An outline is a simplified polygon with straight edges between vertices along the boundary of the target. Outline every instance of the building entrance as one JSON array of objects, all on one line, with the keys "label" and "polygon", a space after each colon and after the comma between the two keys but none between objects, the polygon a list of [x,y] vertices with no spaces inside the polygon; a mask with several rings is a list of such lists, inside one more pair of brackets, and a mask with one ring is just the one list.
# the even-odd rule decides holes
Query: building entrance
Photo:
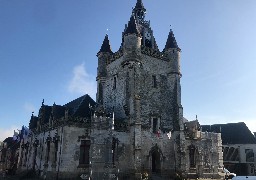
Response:
[{"label": "building entrance", "polygon": [[156,149],[152,154],[152,173],[160,173],[161,168],[160,159],[160,154]]}]

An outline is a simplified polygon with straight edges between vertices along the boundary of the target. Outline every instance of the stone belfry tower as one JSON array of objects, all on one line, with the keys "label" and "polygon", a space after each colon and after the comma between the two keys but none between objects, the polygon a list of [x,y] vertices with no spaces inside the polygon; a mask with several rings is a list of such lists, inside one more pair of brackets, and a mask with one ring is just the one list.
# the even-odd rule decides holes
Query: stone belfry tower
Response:
[{"label": "stone belfry tower", "polygon": [[[98,57],[97,82],[98,86],[97,91],[97,102],[101,108],[97,109],[104,109],[105,114],[110,114],[114,113],[114,127],[110,133],[107,129],[104,130],[103,120],[96,120],[102,131],[94,129],[92,136],[95,142],[102,136],[99,133],[107,132],[102,138],[110,137],[104,142],[110,142],[114,137],[116,142],[123,143],[123,149],[113,146],[111,158],[111,150],[109,146],[100,149],[107,149],[108,163],[104,166],[109,166],[110,159],[116,165],[111,167],[110,172],[117,172],[130,173],[139,177],[142,171],[146,170],[151,173],[173,173],[170,168],[178,167],[180,159],[176,158],[174,152],[170,152],[170,148],[174,148],[173,141],[168,140],[167,133],[174,132],[178,138],[179,133],[183,128],[183,116],[181,102],[181,95],[180,80],[181,76],[180,69],[180,49],[171,30],[168,36],[165,47],[162,52],[159,50],[149,21],[145,20],[146,10],[141,0],[137,0],[136,4],[122,34],[122,42],[118,52],[112,52],[108,35],[107,34],[97,55]],[[169,162],[163,160],[170,159]],[[92,158],[92,165],[94,163]]]},{"label": "stone belfry tower", "polygon": [[[93,118],[91,136],[92,142],[91,146],[92,154],[102,153],[104,156],[91,156],[92,168],[92,177],[95,179],[103,177],[118,176],[118,179],[142,179],[142,173],[147,172],[153,180],[155,174],[167,179],[174,178],[175,174],[179,173],[184,177],[206,177],[210,166],[215,168],[214,172],[217,178],[218,172],[218,168],[221,169],[221,141],[218,134],[205,134],[200,131],[200,125],[197,120],[189,122],[183,117],[183,109],[181,103],[181,90],[180,81],[181,77],[180,66],[180,54],[181,50],[178,45],[172,30],[169,32],[164,49],[161,52],[158,47],[150,25],[150,21],[145,20],[146,10],[141,0],[137,0],[136,4],[132,11],[130,18],[123,31],[121,46],[117,52],[112,52],[107,34],[98,53],[97,85],[98,83],[97,98],[98,106],[95,111],[96,116]],[[205,151],[211,147],[212,157],[206,157],[210,153]]]},{"label": "stone belfry tower", "polygon": [[[136,117],[136,108],[140,109],[140,120],[144,128],[154,132],[158,130],[164,131],[179,130],[182,117],[182,110],[180,92],[180,79],[181,75],[180,70],[180,50],[171,29],[163,52],[159,51],[153,32],[150,26],[150,22],[145,20],[146,10],[141,0],[138,0],[135,7],[133,9],[131,17],[122,34],[122,43],[120,48],[117,52],[113,53],[110,47],[108,36],[106,35],[101,48],[98,54],[98,69],[97,80],[98,84],[97,95],[97,103],[103,105],[107,112],[115,111],[115,117],[117,121],[124,121],[130,124]],[[140,106],[136,107],[134,97],[140,97]]]}]

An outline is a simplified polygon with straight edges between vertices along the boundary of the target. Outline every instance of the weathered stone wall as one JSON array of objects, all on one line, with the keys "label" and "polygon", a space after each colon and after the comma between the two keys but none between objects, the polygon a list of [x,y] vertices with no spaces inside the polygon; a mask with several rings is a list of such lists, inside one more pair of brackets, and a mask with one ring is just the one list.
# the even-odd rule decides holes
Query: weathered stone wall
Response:
[{"label": "weathered stone wall", "polygon": [[[42,177],[46,177],[47,179],[51,179],[57,176],[60,178],[77,177],[81,175],[85,171],[83,168],[79,168],[80,142],[81,139],[85,138],[86,128],[68,126],[59,127],[58,128],[37,134],[32,134],[28,137],[23,140],[25,141],[21,143],[20,154],[19,169],[22,171],[34,170]],[[50,148],[49,154],[47,162],[47,143],[49,140]],[[54,141],[56,136],[58,145],[56,153],[56,147]],[[34,144],[37,139],[38,141],[38,145],[37,148]],[[27,147],[26,143],[29,142],[29,146]]]},{"label": "weathered stone wall", "polygon": [[[174,90],[176,80],[179,84],[179,77],[176,75],[170,73],[168,67],[170,62],[148,56],[142,54],[140,63],[132,68],[122,67],[122,63],[126,59],[122,57],[116,60],[107,66],[107,76],[106,81],[104,85],[104,104],[107,110],[111,112],[114,106],[115,115],[117,119],[126,119],[127,117],[125,113],[124,106],[128,106],[131,114],[132,114],[134,108],[132,99],[133,99],[132,95],[137,94],[141,96],[141,117],[143,126],[150,126],[152,117],[156,117],[161,119],[161,124],[160,122],[162,128],[172,129],[173,114],[174,96],[178,96],[176,101],[180,102],[180,92],[175,93]],[[153,87],[153,76],[157,77],[156,78],[156,87]],[[114,78],[116,78],[116,88],[114,88]],[[178,89],[179,92],[179,86]]]}]

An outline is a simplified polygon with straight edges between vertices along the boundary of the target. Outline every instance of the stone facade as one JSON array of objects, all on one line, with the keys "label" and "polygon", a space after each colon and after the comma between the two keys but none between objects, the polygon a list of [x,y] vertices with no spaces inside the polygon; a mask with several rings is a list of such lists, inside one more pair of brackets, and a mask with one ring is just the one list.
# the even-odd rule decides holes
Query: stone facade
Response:
[{"label": "stone facade", "polygon": [[87,94],[63,106],[47,106],[42,103],[38,117],[32,115],[30,122],[30,132],[28,137],[22,139],[20,150],[19,164],[20,170],[34,170],[41,178],[48,179],[114,179],[143,179],[159,177],[163,179],[171,179],[180,176],[184,178],[220,178],[223,166],[221,137],[219,133],[213,133],[201,132],[198,120],[188,121],[183,117],[183,108],[181,104],[181,90],[180,81],[181,77],[180,64],[180,50],[171,29],[164,49],[161,53],[158,48],[149,22],[144,19],[146,10],[140,0],[138,0],[131,17],[123,33],[121,48],[117,52],[113,53],[110,47],[107,34],[98,53],[97,92],[96,104]]}]

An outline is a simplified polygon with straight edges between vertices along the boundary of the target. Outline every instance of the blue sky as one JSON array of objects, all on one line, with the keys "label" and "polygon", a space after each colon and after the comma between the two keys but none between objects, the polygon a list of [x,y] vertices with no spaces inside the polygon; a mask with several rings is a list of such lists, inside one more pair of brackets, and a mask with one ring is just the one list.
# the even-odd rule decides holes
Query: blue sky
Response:
[{"label": "blue sky", "polygon": [[[88,92],[94,99],[96,91],[96,83],[95,79],[97,66],[97,59],[96,54],[99,50],[106,33],[108,33],[113,51],[119,50],[121,40],[121,35],[135,5],[136,0],[31,0],[0,0],[0,141],[15,130],[23,125],[28,125],[32,110],[37,115],[43,99],[45,99],[45,104],[51,105],[54,103],[62,105]],[[173,29],[178,44],[182,50],[181,59],[182,81],[182,103],[184,110],[184,115],[187,119],[193,120],[197,114],[201,124],[207,124],[237,122],[245,122],[249,127],[251,131],[256,131],[256,104],[255,100],[256,84],[256,34],[256,0],[224,0],[220,1],[212,0],[142,0],[148,12],[145,19],[150,20],[158,46],[162,50],[166,42],[170,27]]]}]

